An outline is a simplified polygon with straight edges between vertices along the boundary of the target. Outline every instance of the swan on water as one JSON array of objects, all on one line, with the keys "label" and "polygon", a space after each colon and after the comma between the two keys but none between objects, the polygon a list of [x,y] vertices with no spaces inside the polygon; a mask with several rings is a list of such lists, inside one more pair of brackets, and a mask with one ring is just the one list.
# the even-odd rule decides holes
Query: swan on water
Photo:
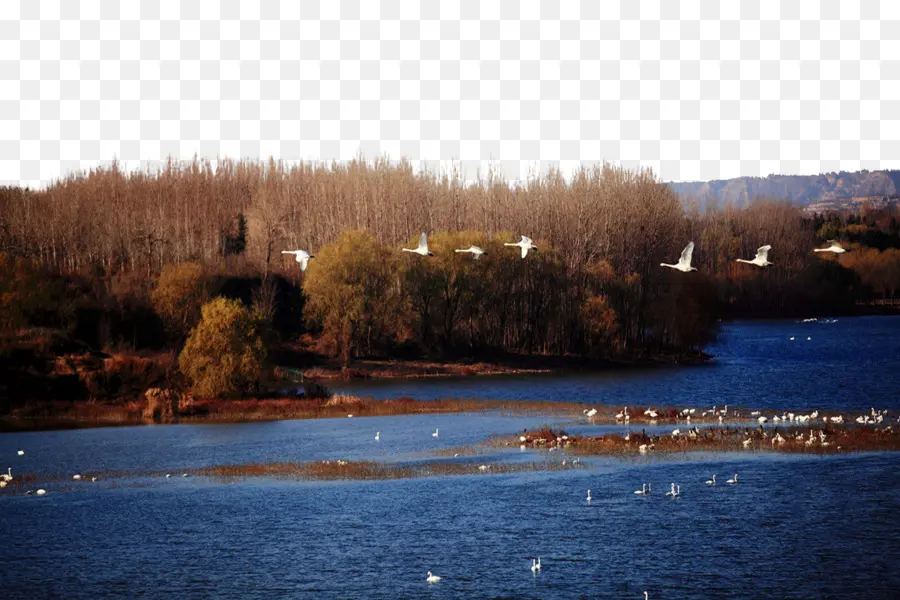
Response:
[{"label": "swan on water", "polygon": [[295,255],[296,262],[300,264],[301,271],[305,271],[307,268],[309,260],[315,258],[314,256],[303,250],[284,250],[280,252],[283,254],[291,254]]},{"label": "swan on water", "polygon": [[46,490],[44,489],[38,489],[36,492],[37,495],[42,495],[46,494]]},{"label": "swan on water", "polygon": [[691,261],[694,248],[694,242],[689,242],[682,252],[677,264],[660,263],[660,266],[672,268],[684,272],[697,271],[697,269],[690,266]]},{"label": "swan on water", "polygon": [[591,491],[589,488],[587,491],[587,496],[586,500],[588,503],[591,502]]},{"label": "swan on water", "polygon": [[735,473],[733,479],[730,479],[725,482],[729,484],[734,484],[738,483],[738,475],[739,474]]},{"label": "swan on water", "polygon": [[708,485],[715,485],[716,483],[716,476],[717,475],[713,474],[712,479],[705,482]]},{"label": "swan on water", "polygon": [[524,259],[530,249],[537,251],[537,247],[530,238],[529,238],[521,234],[521,241],[514,243],[504,243],[504,246],[516,246],[521,248],[521,258]]},{"label": "swan on water", "polygon": [[76,474],[74,475],[73,476],[73,480],[78,480],[82,479],[82,476],[80,474]]},{"label": "swan on water", "polygon": [[24,450],[21,450],[21,449],[17,451],[17,455],[21,456],[24,455]]},{"label": "swan on water", "polygon": [[375,436],[375,440],[378,441],[380,441],[380,431],[377,431]]},{"label": "swan on water", "polygon": [[408,252],[415,253],[424,256],[433,256],[433,253],[428,250],[426,233],[422,232],[420,238],[419,243],[417,248],[413,249],[402,248],[403,251]]},{"label": "swan on water", "polygon": [[736,262],[751,264],[761,267],[764,267],[775,264],[767,260],[768,253],[771,248],[771,245],[765,245],[758,248],[756,255],[753,259],[749,260],[737,258]]},{"label": "swan on water", "polygon": [[532,572],[540,571],[541,569],[541,563],[540,558],[539,556],[536,562],[533,558],[532,560],[532,564],[531,568]]},{"label": "swan on water", "polygon": [[814,249],[814,252],[832,252],[836,254],[841,254],[847,251],[835,240],[829,240],[828,243],[830,245],[824,248],[820,248]]},{"label": "swan on water", "polygon": [[426,581],[430,583],[432,583],[437,582],[441,580],[440,576],[433,575],[431,571],[428,571]]},{"label": "swan on water", "polygon": [[471,253],[474,259],[479,259],[483,255],[489,254],[485,250],[479,247],[474,245],[470,245],[470,247],[466,249],[455,249],[455,253]]},{"label": "swan on water", "polygon": [[438,438],[439,436],[439,430],[440,429],[436,428],[435,432],[431,433],[432,437]]},{"label": "swan on water", "polygon": [[0,474],[0,480],[5,481],[7,482],[12,481],[13,477],[11,469],[11,467],[8,468],[8,473],[6,474]]}]

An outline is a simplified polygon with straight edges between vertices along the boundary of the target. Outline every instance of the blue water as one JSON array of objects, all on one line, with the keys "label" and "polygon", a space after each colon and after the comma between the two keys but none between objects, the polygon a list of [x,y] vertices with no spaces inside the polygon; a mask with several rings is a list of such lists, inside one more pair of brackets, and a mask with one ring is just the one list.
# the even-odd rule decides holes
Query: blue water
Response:
[{"label": "blue water", "polygon": [[[588,427],[562,419],[475,414],[353,418],[230,425],[159,426],[0,435],[0,466],[49,491],[45,497],[25,496],[20,488],[0,490],[0,598],[196,597],[205,598],[642,598],[645,589],[652,598],[895,598],[900,581],[895,562],[900,555],[900,454],[885,453],[831,456],[794,456],[748,453],[590,459],[581,469],[386,481],[305,482],[250,478],[225,481],[201,477],[179,478],[181,470],[216,464],[347,459],[398,462],[433,460],[489,462],[502,460],[559,461],[562,455],[476,447],[476,456],[435,456],[436,450],[466,447],[494,434],[509,434],[546,423],[575,431]],[[898,380],[884,355],[897,352],[898,319],[847,319],[831,325],[776,323],[729,325],[718,347],[716,366],[578,379],[571,387],[594,399],[616,392],[619,403],[642,404],[664,389],[670,402],[681,396],[695,398],[690,404],[780,405],[778,398],[791,397],[791,406],[890,407],[897,403]],[[560,393],[567,376],[546,385],[541,378],[440,382],[447,389],[472,385],[478,397],[537,397]],[[111,473],[95,483],[71,481],[73,473]],[[784,341],[800,334],[814,337],[804,348]],[[672,481],[682,487],[676,501],[662,495]],[[649,497],[632,494],[646,481],[654,485]],[[424,580],[429,569],[444,579],[431,586]],[[528,567],[539,555],[543,570],[534,576]],[[702,483],[715,472],[720,483],[713,488]],[[828,391],[844,381],[845,395]],[[739,485],[723,482],[737,471]],[[832,366],[820,370],[814,356]],[[594,501],[584,502],[589,487]]]},{"label": "blue water", "polygon": [[333,389],[379,398],[406,396],[417,399],[457,398],[534,399],[599,403],[618,405],[721,406],[727,404],[746,407],[809,410],[843,410],[865,408],[873,405],[900,410],[900,317],[840,318],[835,322],[768,321],[724,324],[719,340],[706,350],[716,358],[708,364],[692,367],[620,370],[597,373],[574,373],[527,376],[496,376],[469,378],[428,378],[409,380],[359,381],[329,384]]}]

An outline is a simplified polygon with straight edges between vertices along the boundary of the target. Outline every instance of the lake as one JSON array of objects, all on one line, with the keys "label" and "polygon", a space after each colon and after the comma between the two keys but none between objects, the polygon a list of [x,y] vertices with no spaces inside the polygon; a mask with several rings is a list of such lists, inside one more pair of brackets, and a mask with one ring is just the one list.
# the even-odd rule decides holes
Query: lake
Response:
[{"label": "lake", "polygon": [[[651,598],[895,598],[900,581],[895,562],[900,553],[900,455],[892,453],[818,456],[747,453],[591,458],[582,469],[379,481],[300,482],[260,478],[218,479],[180,476],[182,471],[211,465],[276,461],[373,460],[401,463],[420,461],[557,461],[561,455],[487,447],[476,457],[435,456],[435,451],[475,444],[494,434],[508,434],[545,424],[583,432],[587,425],[559,418],[474,414],[449,414],[216,425],[182,425],[0,434],[0,465],[48,490],[42,498],[0,489],[0,586],[4,598],[200,597],[205,598],[642,598],[645,589]],[[900,389],[896,368],[900,354],[900,319],[872,317],[821,323],[768,322],[728,324],[713,351],[718,360],[707,366],[605,374],[352,384],[371,395],[447,396],[581,400],[620,404],[731,405],[862,410],[872,406],[896,410]],[[95,483],[70,479],[75,472],[114,472]],[[663,496],[672,481],[682,488],[678,499]],[[654,491],[646,496],[632,494],[648,481]],[[534,575],[529,565],[539,555],[544,568]],[[424,581],[428,570],[443,578],[433,585]],[[716,487],[703,484],[715,472]],[[590,428],[594,435],[616,426]],[[739,484],[724,483],[737,472]]]},{"label": "lake", "polygon": [[571,373],[528,376],[489,376],[474,378],[424,378],[409,380],[370,380],[329,384],[334,390],[379,398],[406,396],[417,399],[447,398],[530,399],[587,402],[620,405],[712,406],[728,404],[747,407],[808,410],[822,409],[841,410],[868,408],[874,403],[889,409],[900,410],[900,330],[900,317],[858,317],[800,322],[786,320],[732,323],[724,325],[717,343],[706,349],[717,358],[707,364],[697,366],[618,370],[596,373]]}]

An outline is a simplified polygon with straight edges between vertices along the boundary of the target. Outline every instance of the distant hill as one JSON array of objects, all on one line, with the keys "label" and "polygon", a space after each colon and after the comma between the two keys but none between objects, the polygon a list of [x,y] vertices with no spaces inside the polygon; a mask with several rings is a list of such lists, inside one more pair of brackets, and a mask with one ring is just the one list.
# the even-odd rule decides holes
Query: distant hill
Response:
[{"label": "distant hill", "polygon": [[900,170],[882,170],[872,171],[864,170],[855,172],[843,172],[804,176],[800,175],[770,175],[766,177],[743,177],[725,180],[716,180],[705,182],[668,182],[669,186],[682,197],[699,199],[702,208],[710,201],[714,201],[720,206],[730,202],[741,208],[755,197],[785,199],[796,205],[815,210],[858,205],[866,200],[884,200],[900,197]]}]

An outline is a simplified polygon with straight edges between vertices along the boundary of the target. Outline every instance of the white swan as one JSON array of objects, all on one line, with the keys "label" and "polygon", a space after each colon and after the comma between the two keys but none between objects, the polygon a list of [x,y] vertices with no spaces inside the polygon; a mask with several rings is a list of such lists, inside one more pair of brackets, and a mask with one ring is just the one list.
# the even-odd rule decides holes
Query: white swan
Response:
[{"label": "white swan", "polygon": [[0,474],[0,480],[6,481],[7,482],[12,481],[13,477],[12,474],[11,467],[8,468],[8,473],[6,474]]},{"label": "white swan", "polygon": [[591,496],[591,491],[589,488],[587,491],[587,496],[586,500],[589,504],[590,503],[592,499]]},{"label": "white swan", "polygon": [[433,253],[428,250],[426,233],[422,232],[420,238],[419,243],[417,248],[413,249],[402,248],[403,251],[408,252],[415,253],[424,256],[433,256]]},{"label": "white swan", "polygon": [[730,479],[725,482],[729,484],[734,484],[738,483],[738,475],[739,474],[735,473],[733,479]]},{"label": "white swan", "polygon": [[521,234],[521,240],[516,243],[504,243],[504,246],[516,246],[521,248],[521,256],[523,259],[526,257],[529,250],[530,249],[537,251],[537,247],[530,238],[529,238]]},{"label": "white swan", "polygon": [[431,571],[428,571],[426,581],[430,583],[434,583],[440,581],[442,577],[434,575],[433,575]]},{"label": "white swan", "polygon": [[674,264],[660,263],[660,266],[669,267],[684,272],[697,271],[697,269],[690,266],[692,255],[694,248],[694,242],[689,242],[682,252],[680,257],[678,263]]},{"label": "white swan", "polygon": [[435,432],[431,433],[432,437],[438,438],[439,436],[439,430],[440,429],[436,428]]},{"label": "white swan", "polygon": [[835,240],[828,240],[829,246],[824,248],[820,248],[814,249],[814,252],[832,252],[836,254],[841,254],[847,251]]},{"label": "white swan", "polygon": [[756,255],[753,259],[749,260],[741,259],[736,259],[736,262],[751,264],[761,267],[763,267],[775,264],[768,261],[767,257],[768,253],[771,248],[771,245],[765,245],[758,248]]},{"label": "white swan", "polygon": [[375,440],[378,441],[380,441],[380,431],[377,431],[375,436]]},{"label": "white swan", "polygon": [[300,264],[301,271],[305,271],[307,268],[309,260],[315,258],[314,256],[303,250],[284,250],[280,252],[283,254],[291,254],[295,255],[296,262]]},{"label": "white swan", "polygon": [[707,480],[705,483],[708,485],[715,485],[716,483],[716,476],[714,473],[711,480]]},{"label": "white swan", "polygon": [[638,494],[643,495],[647,494],[647,488],[646,484],[642,484],[642,489],[640,490],[636,490],[635,489],[634,494]]},{"label": "white swan", "polygon": [[44,489],[38,489],[36,492],[37,495],[42,495],[46,494],[46,490]]},{"label": "white swan", "polygon": [[79,480],[83,477],[79,474],[75,474],[74,476],[73,474],[73,480]]},{"label": "white swan", "polygon": [[489,254],[485,250],[479,247],[474,245],[470,245],[470,247],[466,249],[455,249],[455,253],[471,253],[474,259],[479,259],[483,255]]},{"label": "white swan", "polygon": [[18,450],[17,453],[17,455],[21,456],[25,454],[24,450]]}]

